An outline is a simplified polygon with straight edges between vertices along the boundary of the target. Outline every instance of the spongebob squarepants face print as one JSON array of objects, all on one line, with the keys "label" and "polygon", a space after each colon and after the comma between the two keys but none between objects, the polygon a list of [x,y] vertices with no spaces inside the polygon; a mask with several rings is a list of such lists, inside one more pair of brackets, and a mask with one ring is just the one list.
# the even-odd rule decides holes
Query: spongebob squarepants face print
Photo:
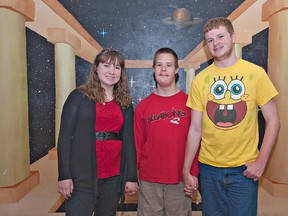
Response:
[{"label": "spongebob squarepants face print", "polygon": [[221,78],[222,77],[214,78],[214,82],[211,86],[206,109],[208,116],[217,128],[227,129],[237,125],[242,121],[246,114],[247,110],[247,106],[246,102],[249,96],[245,92],[245,86],[242,81],[243,77],[239,78],[236,76],[235,78],[231,77],[229,78],[225,77]]}]

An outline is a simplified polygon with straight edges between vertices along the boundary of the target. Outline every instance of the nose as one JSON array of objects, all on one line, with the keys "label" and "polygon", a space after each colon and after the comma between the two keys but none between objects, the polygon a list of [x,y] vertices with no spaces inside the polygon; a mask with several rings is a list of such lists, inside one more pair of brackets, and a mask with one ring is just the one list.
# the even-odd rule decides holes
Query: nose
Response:
[{"label": "nose", "polygon": [[164,71],[166,70],[166,65],[162,65],[161,70]]},{"label": "nose", "polygon": [[109,73],[113,73],[114,75],[116,68],[114,65],[111,65],[109,69]]},{"label": "nose", "polygon": [[214,46],[218,44],[219,42],[217,38],[216,38],[213,40],[213,44]]}]

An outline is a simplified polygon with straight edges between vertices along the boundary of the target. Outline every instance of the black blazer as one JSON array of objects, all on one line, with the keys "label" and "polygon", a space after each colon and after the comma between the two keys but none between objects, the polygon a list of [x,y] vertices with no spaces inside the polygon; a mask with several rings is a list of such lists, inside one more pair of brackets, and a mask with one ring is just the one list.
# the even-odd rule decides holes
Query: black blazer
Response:
[{"label": "black blazer", "polygon": [[[73,181],[75,191],[80,191],[94,194],[96,199],[98,193],[96,165],[95,134],[96,108],[95,101],[91,101],[75,88],[69,95],[63,107],[59,135],[57,148],[58,156],[58,181],[66,179],[72,179]],[[121,171],[120,176],[119,191],[121,194],[122,202],[124,197],[124,189],[126,181],[137,182],[136,157],[136,153],[133,128],[134,112],[132,105],[127,108],[122,110],[124,118],[124,124],[121,130],[121,135],[123,142],[121,161]]]}]

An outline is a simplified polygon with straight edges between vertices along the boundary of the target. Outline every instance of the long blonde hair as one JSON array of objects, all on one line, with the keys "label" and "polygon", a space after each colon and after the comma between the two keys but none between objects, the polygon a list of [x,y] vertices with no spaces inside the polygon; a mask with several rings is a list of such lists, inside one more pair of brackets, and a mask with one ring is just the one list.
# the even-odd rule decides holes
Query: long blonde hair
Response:
[{"label": "long blonde hair", "polygon": [[86,84],[82,85],[77,88],[80,92],[90,99],[101,103],[105,103],[105,89],[101,85],[100,80],[98,76],[97,69],[99,63],[110,63],[114,65],[118,62],[121,68],[121,73],[120,80],[114,85],[113,92],[113,97],[116,102],[123,108],[128,107],[131,103],[131,97],[129,91],[127,79],[125,69],[125,61],[121,53],[113,49],[104,49],[96,56],[93,64],[90,71],[89,77]]}]

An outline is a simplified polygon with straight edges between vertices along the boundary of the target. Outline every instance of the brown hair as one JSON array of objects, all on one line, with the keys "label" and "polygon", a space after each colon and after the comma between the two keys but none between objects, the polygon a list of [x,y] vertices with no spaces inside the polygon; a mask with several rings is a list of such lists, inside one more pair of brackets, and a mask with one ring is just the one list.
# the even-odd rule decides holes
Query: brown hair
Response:
[{"label": "brown hair", "polygon": [[234,29],[232,24],[231,21],[224,17],[218,17],[210,19],[206,22],[206,23],[203,28],[203,34],[205,38],[205,34],[211,30],[216,29],[217,29],[221,26],[226,27],[227,30],[230,34],[231,36],[234,32]]},{"label": "brown hair", "polygon": [[[159,51],[158,49],[154,55],[153,64],[152,66],[155,70],[155,67],[158,55],[163,53],[167,53],[172,55],[174,57],[174,61],[175,69],[178,69],[179,67],[178,61],[178,57],[176,53],[173,49],[165,47],[164,48],[160,48]],[[179,75],[177,72],[175,75],[175,82],[176,84],[179,79]],[[154,80],[155,80],[157,86],[157,81],[155,79],[155,73],[153,73]]]},{"label": "brown hair", "polygon": [[77,89],[87,97],[92,100],[102,103],[106,102],[105,101],[105,89],[101,85],[100,80],[98,76],[97,69],[99,63],[111,63],[115,66],[117,60],[121,68],[121,74],[119,82],[114,85],[113,94],[114,100],[123,108],[128,107],[131,103],[131,97],[129,91],[127,79],[125,71],[125,61],[121,53],[115,50],[111,49],[104,49],[96,56],[93,64],[90,71],[89,77],[87,81],[84,85],[78,87]]}]

